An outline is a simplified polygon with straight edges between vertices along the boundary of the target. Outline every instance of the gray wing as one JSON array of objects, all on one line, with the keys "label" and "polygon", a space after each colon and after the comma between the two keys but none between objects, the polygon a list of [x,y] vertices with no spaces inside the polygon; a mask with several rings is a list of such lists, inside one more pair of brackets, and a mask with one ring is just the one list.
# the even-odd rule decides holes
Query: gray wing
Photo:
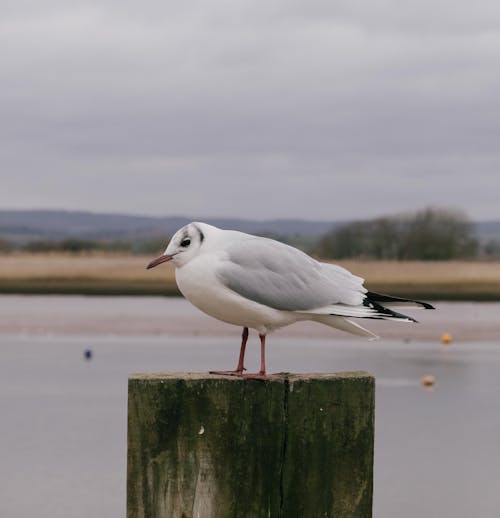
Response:
[{"label": "gray wing", "polygon": [[270,239],[248,236],[234,241],[227,248],[227,254],[216,274],[226,287],[246,298],[276,309],[292,311],[306,311],[337,304],[361,304],[366,291],[362,286],[363,280],[340,267],[318,262],[297,249]]}]

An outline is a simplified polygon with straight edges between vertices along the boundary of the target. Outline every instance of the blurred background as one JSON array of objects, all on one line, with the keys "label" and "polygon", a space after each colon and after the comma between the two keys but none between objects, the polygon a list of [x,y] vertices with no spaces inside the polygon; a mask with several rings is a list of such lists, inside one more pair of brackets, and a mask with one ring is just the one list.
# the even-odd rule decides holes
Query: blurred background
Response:
[{"label": "blurred background", "polygon": [[[276,333],[269,349],[270,370],[307,372],[365,368],[377,376],[377,400],[374,517],[381,518],[429,516],[495,517],[500,503],[498,381],[500,321],[500,214],[499,210],[500,8],[497,2],[423,1],[411,5],[393,1],[200,2],[120,1],[0,1],[0,40],[3,52],[0,68],[0,427],[0,515],[12,517],[123,516],[125,512],[127,375],[142,370],[207,370],[233,367],[241,330],[209,319],[178,296],[173,270],[167,266],[146,272],[145,265],[163,251],[172,233],[192,219],[279,239],[321,259],[339,263],[365,278],[369,289],[433,301],[438,311],[415,312],[419,325],[376,323],[369,327],[383,338],[370,344],[325,327],[299,323]],[[248,357],[257,366],[255,342]]]}]

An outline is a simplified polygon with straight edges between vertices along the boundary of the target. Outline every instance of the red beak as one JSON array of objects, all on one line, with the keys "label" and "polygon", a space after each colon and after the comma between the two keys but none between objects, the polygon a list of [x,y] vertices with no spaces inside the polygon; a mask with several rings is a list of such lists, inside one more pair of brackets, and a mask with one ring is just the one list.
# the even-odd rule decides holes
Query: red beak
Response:
[{"label": "red beak", "polygon": [[160,256],[152,261],[147,265],[146,269],[150,269],[162,263],[169,261],[173,258],[175,254],[171,254],[173,255],[164,255]]}]

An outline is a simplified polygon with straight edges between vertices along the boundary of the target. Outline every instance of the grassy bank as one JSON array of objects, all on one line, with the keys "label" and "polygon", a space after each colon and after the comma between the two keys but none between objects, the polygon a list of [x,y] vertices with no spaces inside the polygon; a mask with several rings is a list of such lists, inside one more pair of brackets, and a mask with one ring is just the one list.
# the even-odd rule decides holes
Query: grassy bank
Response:
[{"label": "grassy bank", "polygon": [[[45,294],[126,295],[177,295],[173,267],[167,264],[148,271],[144,268],[152,257],[106,254],[78,255],[52,254],[13,254],[0,256],[0,293]],[[411,262],[373,261],[343,261],[338,263],[366,279],[365,285],[371,290],[397,295],[435,300],[500,300],[500,262]]]},{"label": "grassy bank", "polygon": [[159,268],[147,271],[145,268],[149,261],[150,257],[109,254],[83,254],[79,255],[63,254],[14,254],[0,256],[0,293],[37,294],[74,294],[97,295],[179,295],[175,282],[173,266],[166,264]]}]

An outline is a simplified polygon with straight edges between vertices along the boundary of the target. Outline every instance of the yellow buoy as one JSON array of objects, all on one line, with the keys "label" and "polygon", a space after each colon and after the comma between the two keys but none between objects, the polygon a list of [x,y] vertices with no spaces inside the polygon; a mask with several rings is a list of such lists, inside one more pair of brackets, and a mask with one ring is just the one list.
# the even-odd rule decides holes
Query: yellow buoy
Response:
[{"label": "yellow buoy", "polygon": [[452,340],[452,337],[450,333],[443,333],[441,337],[441,341],[442,343],[447,345],[451,344]]}]

